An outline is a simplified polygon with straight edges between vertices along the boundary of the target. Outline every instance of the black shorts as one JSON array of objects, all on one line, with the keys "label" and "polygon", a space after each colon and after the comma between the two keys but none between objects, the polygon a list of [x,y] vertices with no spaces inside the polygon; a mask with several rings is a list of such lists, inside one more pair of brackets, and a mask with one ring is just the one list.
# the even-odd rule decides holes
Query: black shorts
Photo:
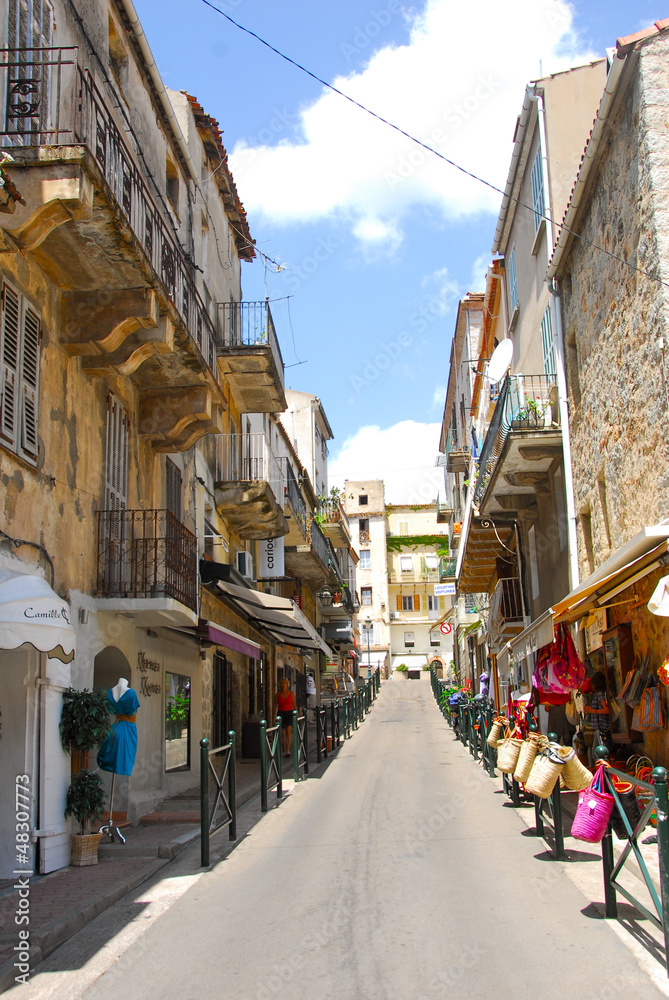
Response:
[{"label": "black shorts", "polygon": [[279,710],[278,714],[282,721],[282,725],[284,728],[288,726],[292,727],[293,723],[293,710]]}]

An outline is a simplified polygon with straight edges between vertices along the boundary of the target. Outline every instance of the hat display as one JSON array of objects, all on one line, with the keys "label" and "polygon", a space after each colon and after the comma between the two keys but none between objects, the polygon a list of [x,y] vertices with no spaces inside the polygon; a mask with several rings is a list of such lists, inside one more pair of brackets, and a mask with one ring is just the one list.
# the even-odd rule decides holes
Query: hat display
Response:
[{"label": "hat display", "polygon": [[664,576],[659,581],[647,605],[649,611],[654,614],[660,616],[669,617],[669,576]]}]

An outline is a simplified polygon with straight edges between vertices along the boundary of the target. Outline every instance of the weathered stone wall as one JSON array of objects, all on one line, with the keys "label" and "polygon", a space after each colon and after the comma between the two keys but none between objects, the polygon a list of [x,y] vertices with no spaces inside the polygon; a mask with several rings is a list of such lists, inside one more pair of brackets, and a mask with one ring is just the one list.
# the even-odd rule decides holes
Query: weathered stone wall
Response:
[{"label": "weathered stone wall", "polygon": [[[667,105],[669,101],[669,38],[665,33],[645,45],[640,54],[627,57],[638,61],[608,134],[606,147],[579,230],[587,242],[575,239],[561,284],[564,329],[567,351],[574,477],[577,512],[590,516],[592,546],[586,545],[588,522],[581,521],[579,553],[583,578],[645,525],[656,523],[669,515],[669,442],[667,438],[667,387],[664,383],[658,339],[667,335],[667,291],[658,281],[632,269],[636,267],[667,280],[666,218],[669,207],[669,192],[666,181],[669,153],[666,143]],[[593,248],[593,243],[630,262],[633,268]]]}]

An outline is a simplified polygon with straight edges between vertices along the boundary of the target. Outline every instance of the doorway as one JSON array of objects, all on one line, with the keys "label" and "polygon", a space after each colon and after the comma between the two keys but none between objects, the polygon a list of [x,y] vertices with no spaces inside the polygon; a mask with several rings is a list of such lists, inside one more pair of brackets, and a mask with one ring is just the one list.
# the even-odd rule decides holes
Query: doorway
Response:
[{"label": "doorway", "polygon": [[228,741],[228,736],[231,726],[232,688],[232,671],[226,657],[222,653],[216,652],[213,659],[213,716],[212,735],[214,748],[226,745]]}]

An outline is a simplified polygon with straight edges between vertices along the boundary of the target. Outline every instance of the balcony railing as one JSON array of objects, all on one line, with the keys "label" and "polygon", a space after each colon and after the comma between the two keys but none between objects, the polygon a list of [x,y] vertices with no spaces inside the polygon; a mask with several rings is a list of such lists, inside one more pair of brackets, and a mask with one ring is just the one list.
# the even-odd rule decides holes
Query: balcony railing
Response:
[{"label": "balcony railing", "polygon": [[348,518],[339,500],[319,500],[318,513],[322,523],[333,524],[340,523],[344,525],[348,531],[349,523]]},{"label": "balcony railing", "polygon": [[279,504],[283,507],[285,488],[285,478],[281,463],[275,457],[264,434],[260,431],[251,433],[218,435],[216,439],[215,478],[216,483],[247,482],[268,482]]},{"label": "balcony railing", "polygon": [[194,611],[197,605],[197,539],[168,509],[156,510],[103,510],[98,513],[98,592],[105,597],[140,598],[172,597]]},{"label": "balcony railing", "polygon": [[452,510],[449,522],[449,529],[448,533],[449,539],[449,549],[453,549],[457,547],[462,533],[462,521],[463,515],[461,510]]},{"label": "balcony railing", "polygon": [[451,426],[447,433],[445,448],[447,471],[451,473],[460,472],[465,472],[469,469],[470,454],[470,450],[468,446],[458,442],[457,435]]},{"label": "balcony railing", "polygon": [[441,558],[439,566],[439,575],[440,581],[451,578],[455,578],[456,572],[457,560],[452,558]]},{"label": "balcony railing", "polygon": [[501,385],[499,397],[484,442],[479,463],[479,471],[474,490],[474,504],[478,506],[482,500],[510,431],[554,432],[559,426],[559,411],[556,400],[555,377],[551,375],[515,375],[507,377]]},{"label": "balcony railing", "polygon": [[488,622],[490,640],[494,643],[505,638],[509,634],[517,633],[523,627],[524,619],[519,578],[500,578],[490,599]]},{"label": "balcony railing", "polygon": [[282,459],[281,461],[285,469],[285,493],[288,501],[291,507],[296,521],[306,539],[307,533],[307,509],[291,467],[287,459]]},{"label": "balcony railing", "polygon": [[314,551],[325,567],[329,567],[333,559],[334,555],[332,548],[325,537],[316,521],[312,518],[309,530],[309,541]]},{"label": "balcony railing", "polygon": [[268,301],[244,301],[222,303],[218,303],[219,325],[220,331],[218,340],[219,348],[225,350],[241,348],[270,346],[277,369],[283,382],[284,365]]},{"label": "balcony railing", "polygon": [[5,114],[2,134],[3,145],[27,147],[85,144],[96,161],[113,195],[119,209],[142,246],[145,254],[180,316],[193,344],[197,347],[211,373],[216,377],[216,335],[214,325],[196,287],[194,265],[185,255],[175,232],[158,209],[136,164],[135,159],[90,73],[77,64],[77,47],[47,49],[41,48],[0,50],[0,72],[5,95]]}]

